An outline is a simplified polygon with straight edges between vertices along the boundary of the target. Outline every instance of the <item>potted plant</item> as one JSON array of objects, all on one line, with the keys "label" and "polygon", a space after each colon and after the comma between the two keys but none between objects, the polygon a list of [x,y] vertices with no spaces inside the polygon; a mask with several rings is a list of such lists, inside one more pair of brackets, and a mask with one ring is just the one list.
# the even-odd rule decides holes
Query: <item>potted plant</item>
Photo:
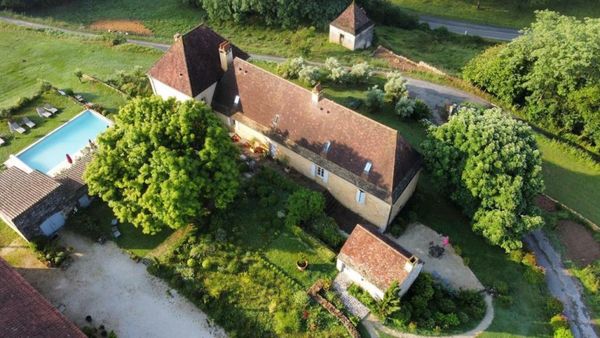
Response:
[{"label": "potted plant", "polygon": [[305,256],[301,255],[297,261],[296,263],[297,267],[300,271],[305,271],[307,268],[309,264],[308,261]]}]

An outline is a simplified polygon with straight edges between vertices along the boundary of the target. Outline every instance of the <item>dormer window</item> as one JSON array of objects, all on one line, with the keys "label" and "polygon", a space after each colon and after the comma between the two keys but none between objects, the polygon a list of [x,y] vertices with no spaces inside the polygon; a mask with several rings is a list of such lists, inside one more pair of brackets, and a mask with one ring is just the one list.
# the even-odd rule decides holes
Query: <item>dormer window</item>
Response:
[{"label": "dormer window", "polygon": [[330,141],[326,141],[324,145],[323,146],[323,150],[322,150],[324,154],[327,154],[331,146],[331,142]]},{"label": "dormer window", "polygon": [[280,116],[279,114],[276,114],[273,119],[272,121],[272,125],[275,126],[277,126],[278,122],[279,122]]},{"label": "dormer window", "polygon": [[372,167],[372,163],[369,161],[368,161],[365,166],[364,169],[364,174],[367,175],[368,175]]}]

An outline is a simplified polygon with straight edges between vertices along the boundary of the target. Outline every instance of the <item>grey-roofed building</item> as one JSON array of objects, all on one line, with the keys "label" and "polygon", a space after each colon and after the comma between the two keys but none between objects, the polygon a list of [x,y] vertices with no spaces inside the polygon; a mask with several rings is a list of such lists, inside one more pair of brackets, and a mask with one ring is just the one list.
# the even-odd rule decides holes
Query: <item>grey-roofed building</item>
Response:
[{"label": "grey-roofed building", "polygon": [[87,188],[82,179],[84,169],[90,158],[89,154],[80,159],[54,178],[35,170],[28,172],[16,167],[12,167],[0,172],[0,218],[27,240],[43,235],[50,236],[64,225],[67,215],[78,205],[86,206],[90,203],[87,194]]}]

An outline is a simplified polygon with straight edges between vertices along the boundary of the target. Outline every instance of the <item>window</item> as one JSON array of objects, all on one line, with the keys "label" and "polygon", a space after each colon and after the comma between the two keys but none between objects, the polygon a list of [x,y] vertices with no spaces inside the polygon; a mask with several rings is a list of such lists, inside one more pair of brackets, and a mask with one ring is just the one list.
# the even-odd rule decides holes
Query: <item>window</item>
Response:
[{"label": "window", "polygon": [[367,162],[364,168],[364,172],[367,176],[368,175],[372,167],[372,163],[370,162],[371,161]]},{"label": "window", "polygon": [[362,190],[361,189],[357,189],[356,196],[356,202],[360,204],[364,204],[365,202],[366,197],[366,193]]},{"label": "window", "polygon": [[234,100],[234,104],[236,105],[239,104],[240,99],[239,95],[236,95]]},{"label": "window", "polygon": [[316,176],[321,177],[319,178],[325,179],[326,173],[325,169],[319,166],[317,166],[316,169]]}]

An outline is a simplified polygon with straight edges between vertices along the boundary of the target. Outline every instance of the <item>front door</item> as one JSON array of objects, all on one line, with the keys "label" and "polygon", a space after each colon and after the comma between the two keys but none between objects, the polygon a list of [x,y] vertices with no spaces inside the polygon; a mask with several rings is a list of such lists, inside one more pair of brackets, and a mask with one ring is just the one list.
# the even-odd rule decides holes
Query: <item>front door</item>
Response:
[{"label": "front door", "polygon": [[339,43],[342,44],[343,44],[344,40],[344,34],[340,34],[339,37]]}]

